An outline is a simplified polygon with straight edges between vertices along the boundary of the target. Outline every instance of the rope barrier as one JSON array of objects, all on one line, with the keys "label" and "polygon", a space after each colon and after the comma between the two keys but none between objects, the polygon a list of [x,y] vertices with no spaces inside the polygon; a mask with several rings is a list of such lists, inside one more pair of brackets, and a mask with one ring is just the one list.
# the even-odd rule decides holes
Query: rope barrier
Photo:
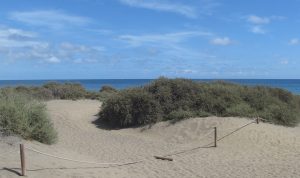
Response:
[{"label": "rope barrier", "polygon": [[14,153],[18,153],[20,152],[15,150],[11,150],[0,154],[0,157],[5,158],[7,154]]},{"label": "rope barrier", "polygon": [[[216,140],[219,141],[220,141],[229,136],[236,132],[237,132],[242,129],[248,126],[249,125],[254,124],[252,123],[256,123],[256,121],[252,121],[240,127],[229,133],[218,139]],[[208,144],[202,147],[206,147],[214,143],[215,142],[212,142]]]},{"label": "rope barrier", "polygon": [[[29,147],[25,147],[25,149],[29,150],[36,153],[46,156],[51,157],[58,159],[74,162],[83,163],[91,164],[104,165],[114,165],[119,166],[126,165],[135,164],[143,162],[147,160],[149,160],[149,157],[148,159],[146,158],[142,160],[130,162],[122,163],[101,163],[95,162],[83,161],[71,159],[58,156],[53,155],[39,151]],[[182,150],[184,151],[177,152],[170,154],[168,154],[163,156],[168,156],[175,155],[179,154],[183,152],[185,152],[188,150]],[[214,132],[212,131],[203,136],[197,141],[202,140]],[[196,149],[194,148],[189,150],[187,151],[190,151]]]},{"label": "rope barrier", "polygon": [[[117,166],[121,166],[126,165],[135,164],[147,161],[147,160],[151,160],[147,157],[146,157],[143,159],[136,161],[121,163],[101,163],[97,162],[83,161],[67,158],[49,154],[40,151],[29,147],[25,147],[25,149],[42,155],[54,158],[64,160],[73,162],[91,164],[102,165]],[[210,145],[214,143],[215,142],[211,142],[211,143],[205,145],[179,151],[167,154],[164,154],[163,157],[168,156],[178,155],[184,153],[199,149],[200,148],[208,147]],[[218,139],[216,140],[219,141],[220,141],[229,136],[250,125],[251,124],[256,123],[256,121],[252,121],[234,130]],[[196,140],[198,141],[203,140],[213,133],[214,133],[214,129],[203,136],[199,139]],[[4,155],[15,152],[20,152],[18,151],[12,150],[1,154],[0,157],[4,157],[2,156]]]},{"label": "rope barrier", "polygon": [[[208,147],[210,145],[214,143],[215,142],[211,142],[211,143],[201,146],[200,146],[186,150],[184,150],[170,154],[163,155],[166,156],[178,155],[180,154],[192,151],[202,148]],[[256,121],[251,121],[251,122],[244,125],[238,128],[222,137],[216,140],[218,141],[223,140],[223,139],[244,128],[251,124],[256,123]],[[202,139],[201,137],[201,141],[205,136],[207,136],[212,133],[213,133],[213,131],[203,137]]]},{"label": "rope barrier", "polygon": [[[162,156],[169,156],[181,154],[185,152],[192,151],[196,149],[203,147],[201,146],[199,147],[198,147],[186,150],[178,151],[174,153],[166,154]],[[198,140],[198,141],[202,140],[211,134],[215,132],[214,131],[213,129],[212,131],[206,134],[199,139]]]},{"label": "rope barrier", "polygon": [[42,152],[34,149],[33,148],[25,147],[25,149],[29,150],[36,153],[46,156],[55,158],[68,161],[82,163],[92,164],[103,165],[115,165],[119,166],[123,165],[136,164],[142,162],[142,160],[132,162],[120,163],[101,163],[95,162],[83,161],[71,159],[62,157],[49,154],[45,153]]},{"label": "rope barrier", "polygon": [[245,127],[246,127],[251,124],[256,123],[256,121],[251,121],[253,122],[250,122],[238,128],[233,131],[218,139],[216,140],[219,141],[227,137],[240,130],[244,128]]}]

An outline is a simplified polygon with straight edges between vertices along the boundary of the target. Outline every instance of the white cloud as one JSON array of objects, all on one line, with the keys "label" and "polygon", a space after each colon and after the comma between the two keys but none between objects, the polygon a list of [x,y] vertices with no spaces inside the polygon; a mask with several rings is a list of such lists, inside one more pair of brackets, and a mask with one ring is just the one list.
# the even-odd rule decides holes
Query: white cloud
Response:
[{"label": "white cloud", "polygon": [[36,37],[36,34],[32,32],[22,30],[18,29],[10,28],[1,28],[0,31],[0,37],[13,37],[28,38],[32,38]]},{"label": "white cloud", "polygon": [[264,28],[266,25],[271,23],[272,21],[277,20],[283,20],[286,18],[282,16],[271,15],[273,16],[263,17],[255,15],[249,15],[245,17],[242,18],[246,19],[247,22],[251,24],[250,29],[251,32],[257,34],[266,34],[267,32]]},{"label": "white cloud", "polygon": [[251,27],[250,31],[253,33],[258,34],[264,34],[267,32],[260,26],[255,26]]},{"label": "white cloud", "polygon": [[215,38],[210,41],[211,44],[216,45],[226,46],[232,44],[233,44],[233,42],[230,38],[226,37],[222,38]]},{"label": "white cloud", "polygon": [[88,29],[86,30],[92,32],[102,35],[109,35],[113,34],[113,31],[109,29]]},{"label": "white cloud", "polygon": [[188,69],[182,69],[184,70],[180,70],[176,72],[178,73],[191,74],[197,73],[197,71],[196,70]]},{"label": "white cloud", "polygon": [[10,28],[5,27],[7,28],[2,27],[1,29],[0,27],[0,48],[15,48],[28,47],[47,46],[47,43],[41,42],[36,40],[35,37],[37,36],[36,34],[32,32],[26,31],[20,29]]},{"label": "white cloud", "polygon": [[286,65],[289,64],[289,60],[287,59],[282,59],[280,62],[280,64]]},{"label": "white cloud", "polygon": [[121,3],[134,7],[144,8],[154,10],[171,12],[183,15],[190,18],[195,18],[198,16],[194,7],[182,4],[180,4],[172,2],[164,2],[161,0],[119,0]]},{"label": "white cloud", "polygon": [[64,50],[66,50],[74,52],[79,52],[96,51],[105,51],[105,48],[101,46],[90,46],[75,44],[67,42],[64,42],[60,44],[60,48]]},{"label": "white cloud", "polygon": [[60,63],[61,61],[61,60],[54,56],[49,57],[51,58],[46,58],[45,60],[50,63]]},{"label": "white cloud", "polygon": [[261,17],[254,15],[250,15],[247,17],[247,21],[254,24],[266,24],[270,23],[270,18],[266,17]]},{"label": "white cloud", "polygon": [[43,26],[55,29],[59,29],[68,26],[72,25],[75,26],[80,26],[88,24],[91,20],[89,18],[78,16],[70,15],[65,13],[61,11],[53,10],[40,10],[36,11],[14,12],[10,13],[10,17],[11,19],[25,23],[29,25],[39,26]]},{"label": "white cloud", "polygon": [[296,45],[300,44],[300,40],[298,38],[294,38],[290,40],[289,43],[291,45]]},{"label": "white cloud", "polygon": [[12,61],[19,60],[35,60],[39,62],[54,63],[59,63],[63,61],[75,62],[79,59],[84,62],[94,62],[102,58],[102,54],[105,48],[101,46],[91,46],[79,44],[74,43],[64,42],[60,44],[55,44],[43,41],[39,39],[37,34],[32,32],[14,28],[4,27],[0,27],[0,54],[4,59]]},{"label": "white cloud", "polygon": [[120,39],[127,42],[133,46],[139,46],[145,43],[167,43],[171,44],[174,43],[178,43],[192,37],[203,36],[212,36],[213,34],[208,32],[194,31],[186,31],[185,32],[169,33],[163,34],[159,34],[139,35],[123,35],[119,36],[119,40]]},{"label": "white cloud", "polygon": [[[186,41],[190,40],[194,40],[200,38],[206,38],[204,39],[210,38],[215,35],[209,32],[195,31],[184,31],[182,32],[171,33],[159,34],[135,35],[123,35],[119,36],[119,39],[129,44],[129,48],[130,47],[138,48],[139,50],[152,48],[153,49],[160,49],[156,52],[155,57],[159,56],[164,59],[171,60],[181,61],[184,59],[193,60],[212,59],[216,57],[210,53],[204,52],[195,47],[187,46]],[[148,51],[145,56],[151,56]]]}]

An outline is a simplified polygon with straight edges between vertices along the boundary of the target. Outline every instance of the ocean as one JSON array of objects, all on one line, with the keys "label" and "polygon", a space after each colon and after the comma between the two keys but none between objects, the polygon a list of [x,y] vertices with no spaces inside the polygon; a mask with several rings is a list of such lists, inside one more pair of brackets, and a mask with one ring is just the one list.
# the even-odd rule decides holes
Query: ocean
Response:
[{"label": "ocean", "polygon": [[[114,87],[118,89],[123,89],[131,87],[140,86],[144,85],[152,81],[154,79],[83,79],[85,80],[79,79],[77,80],[73,79],[71,80],[0,80],[0,87],[6,87],[10,86],[11,87],[23,85],[24,86],[40,86],[48,82],[54,81],[59,83],[70,82],[79,83],[83,85],[87,90],[97,91],[104,85],[109,85]],[[195,81],[202,81],[207,82],[217,80],[221,80],[234,83],[251,86],[255,86],[260,85],[272,87],[285,89],[295,94],[300,94],[300,79],[192,79]]]}]

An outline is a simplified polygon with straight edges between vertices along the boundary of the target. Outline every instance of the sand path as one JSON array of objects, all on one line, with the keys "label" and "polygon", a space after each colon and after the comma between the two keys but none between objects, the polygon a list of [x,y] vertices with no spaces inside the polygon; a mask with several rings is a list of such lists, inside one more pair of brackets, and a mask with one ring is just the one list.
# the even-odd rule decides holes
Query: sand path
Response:
[{"label": "sand path", "polygon": [[[100,177],[106,178],[113,177],[147,177],[151,178],[160,177],[255,177],[300,177],[300,127],[290,128],[268,124],[252,124],[220,141],[217,148],[202,148],[177,155],[173,155],[174,161],[172,162],[153,159],[152,155],[162,155],[205,145],[213,141],[213,134],[203,137],[211,132],[211,127],[218,126],[218,136],[220,137],[241,126],[247,124],[251,120],[238,118],[219,118],[215,117],[190,119],[174,124],[166,123],[159,123],[149,128],[134,128],[118,130],[107,130],[98,128],[92,123],[96,118],[95,114],[99,111],[100,102],[88,100],[72,101],[57,100],[47,102],[48,112],[58,132],[58,143],[50,146],[34,142],[24,141],[13,138],[6,138],[0,142],[0,178],[5,177],[18,177],[19,167],[18,142],[24,142],[26,146],[47,153],[71,159],[93,162],[119,162],[123,163],[131,161],[142,160],[145,161],[137,164],[114,167],[82,163],[77,163],[44,156],[27,150],[27,177],[43,178],[54,177],[89,177],[93,178]],[[12,153],[1,155],[8,151],[15,151]]]}]

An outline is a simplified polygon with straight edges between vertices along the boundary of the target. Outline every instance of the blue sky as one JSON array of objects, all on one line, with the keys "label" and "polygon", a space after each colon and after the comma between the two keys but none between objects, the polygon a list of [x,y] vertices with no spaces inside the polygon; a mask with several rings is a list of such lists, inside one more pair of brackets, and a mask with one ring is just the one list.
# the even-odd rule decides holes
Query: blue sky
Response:
[{"label": "blue sky", "polygon": [[199,78],[299,78],[300,74],[300,0],[253,0],[249,1],[233,0],[229,1],[221,0],[42,0],[12,0],[6,1],[2,0],[0,7],[0,79],[4,80],[17,79],[83,79],[87,78],[98,79],[127,78],[156,78],[160,76],[175,77]]}]

